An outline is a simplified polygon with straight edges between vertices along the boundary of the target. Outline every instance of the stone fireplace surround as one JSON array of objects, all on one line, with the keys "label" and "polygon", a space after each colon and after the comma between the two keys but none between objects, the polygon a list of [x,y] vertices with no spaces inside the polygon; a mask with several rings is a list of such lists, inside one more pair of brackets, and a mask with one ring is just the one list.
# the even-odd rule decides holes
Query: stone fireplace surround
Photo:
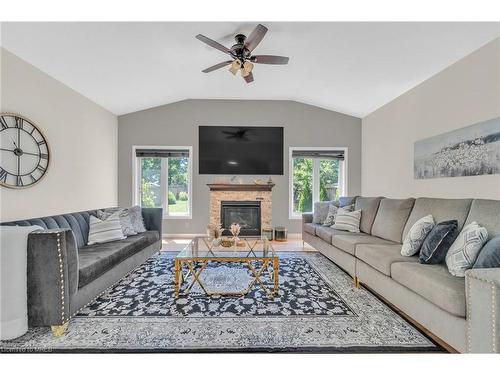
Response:
[{"label": "stone fireplace surround", "polygon": [[272,227],[272,189],[275,184],[207,184],[210,190],[210,216],[209,221],[212,226],[221,223],[221,201],[259,201],[261,206],[261,228]]}]

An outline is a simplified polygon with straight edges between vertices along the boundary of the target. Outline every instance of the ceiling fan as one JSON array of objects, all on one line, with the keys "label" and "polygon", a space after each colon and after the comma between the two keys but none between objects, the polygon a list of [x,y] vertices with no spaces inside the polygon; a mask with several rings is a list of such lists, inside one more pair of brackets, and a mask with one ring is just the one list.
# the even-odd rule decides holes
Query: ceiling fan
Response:
[{"label": "ceiling fan", "polygon": [[251,83],[254,80],[252,71],[254,63],[261,64],[279,64],[283,65],[288,63],[289,58],[284,56],[266,55],[252,55],[253,51],[264,37],[268,30],[265,26],[258,24],[247,38],[244,34],[237,34],[235,37],[236,44],[229,48],[201,34],[196,35],[197,39],[229,55],[232,59],[215,65],[205,69],[201,72],[208,73],[226,66],[231,65],[229,71],[235,76],[239,69],[242,76],[247,83]]}]

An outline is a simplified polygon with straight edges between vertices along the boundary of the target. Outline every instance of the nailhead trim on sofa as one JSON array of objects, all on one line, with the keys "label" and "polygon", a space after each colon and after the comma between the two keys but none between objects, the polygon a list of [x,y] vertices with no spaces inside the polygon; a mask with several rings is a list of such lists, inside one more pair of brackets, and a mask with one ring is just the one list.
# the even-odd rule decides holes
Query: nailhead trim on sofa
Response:
[{"label": "nailhead trim on sofa", "polygon": [[[495,322],[496,314],[495,306],[496,298],[496,285],[493,281],[480,278],[475,276],[467,275],[468,278],[483,282],[489,284],[491,288],[491,308],[492,330],[492,350],[494,354],[496,351],[496,320]],[[471,348],[471,312],[470,297],[468,300],[467,312],[468,326],[467,338],[468,352],[470,352]],[[471,283],[468,283],[469,297],[471,294]]]}]

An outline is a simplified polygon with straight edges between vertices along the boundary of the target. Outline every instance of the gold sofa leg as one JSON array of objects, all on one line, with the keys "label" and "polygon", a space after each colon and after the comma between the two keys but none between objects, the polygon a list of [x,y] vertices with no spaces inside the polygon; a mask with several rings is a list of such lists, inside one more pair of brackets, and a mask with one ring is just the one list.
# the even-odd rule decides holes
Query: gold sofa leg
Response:
[{"label": "gold sofa leg", "polygon": [[65,335],[67,331],[69,324],[69,322],[67,322],[61,325],[57,325],[51,326],[51,328],[52,332],[55,337],[59,337]]},{"label": "gold sofa leg", "polygon": [[359,289],[360,287],[360,280],[359,278],[355,276],[353,279],[355,287]]}]

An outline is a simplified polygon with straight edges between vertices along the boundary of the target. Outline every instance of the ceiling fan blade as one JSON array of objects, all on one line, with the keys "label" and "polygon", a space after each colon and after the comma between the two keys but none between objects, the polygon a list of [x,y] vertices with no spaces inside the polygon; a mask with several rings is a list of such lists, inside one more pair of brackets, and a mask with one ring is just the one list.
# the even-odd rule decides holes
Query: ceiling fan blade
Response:
[{"label": "ceiling fan blade", "polygon": [[244,77],[243,77],[246,82],[246,83],[250,83],[254,81],[253,74],[251,71],[249,74]]},{"label": "ceiling fan blade", "polygon": [[252,56],[251,60],[255,63],[266,64],[287,64],[289,60],[289,57],[282,56],[266,55],[254,55],[256,56]]},{"label": "ceiling fan blade", "polygon": [[203,70],[202,71],[202,72],[207,73],[211,72],[218,69],[222,68],[232,63],[233,61],[231,60],[229,61],[222,62],[220,63],[210,67]]},{"label": "ceiling fan blade", "polygon": [[248,49],[250,52],[254,50],[261,41],[267,32],[268,30],[264,25],[258,24],[251,33],[246,40],[244,44],[244,47]]},{"label": "ceiling fan blade", "polygon": [[231,54],[229,49],[221,44],[201,34],[199,34],[195,37],[199,40],[214,48],[219,50],[225,53]]}]

